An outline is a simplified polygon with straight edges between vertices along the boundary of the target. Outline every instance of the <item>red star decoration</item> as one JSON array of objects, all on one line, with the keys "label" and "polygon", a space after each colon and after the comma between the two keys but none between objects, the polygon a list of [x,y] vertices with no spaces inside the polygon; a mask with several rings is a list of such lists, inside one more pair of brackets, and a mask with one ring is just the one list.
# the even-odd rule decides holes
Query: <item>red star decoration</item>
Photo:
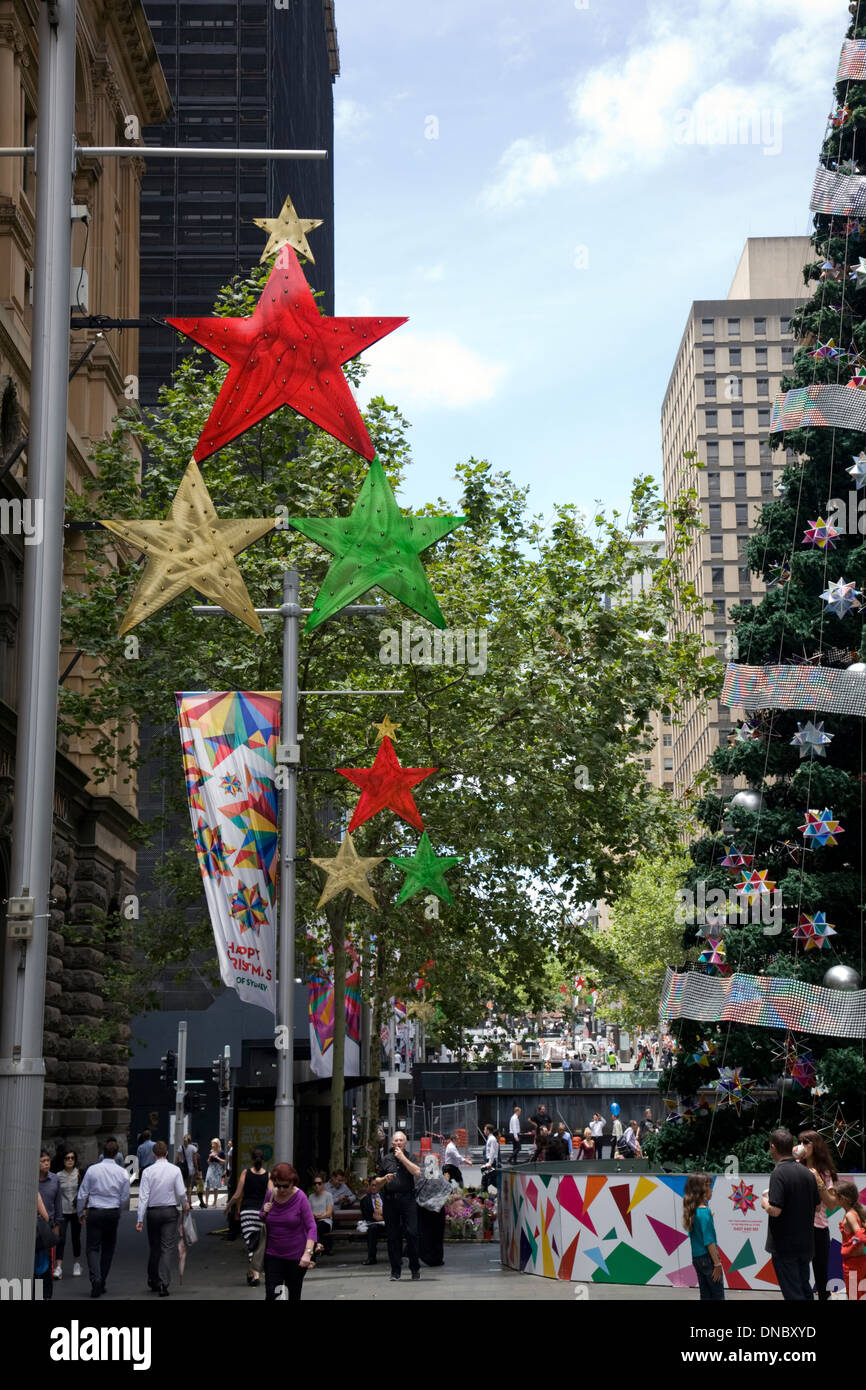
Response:
[{"label": "red star decoration", "polygon": [[417,829],[423,831],[424,826],[410,789],[439,769],[434,767],[420,768],[405,768],[401,766],[390,739],[386,736],[379,745],[372,769],[336,769],[339,773],[359,787],[362,793],[349,826],[349,833],[386,807]]},{"label": "red star decoration", "polygon": [[375,452],[341,366],[406,322],[406,318],[322,317],[293,250],[287,246],[281,249],[252,317],[170,318],[166,321],[229,365],[229,370],[193,454],[198,463],[286,404],[370,461]]}]

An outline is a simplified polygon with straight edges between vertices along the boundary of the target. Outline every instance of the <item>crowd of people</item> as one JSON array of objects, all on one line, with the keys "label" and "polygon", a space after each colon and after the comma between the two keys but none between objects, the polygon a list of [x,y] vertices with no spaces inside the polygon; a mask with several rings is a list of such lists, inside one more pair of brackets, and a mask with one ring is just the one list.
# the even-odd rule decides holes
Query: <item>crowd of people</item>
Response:
[{"label": "crowd of people", "polygon": [[517,1164],[523,1143],[528,1142],[534,1145],[530,1162],[553,1162],[601,1159],[605,1158],[640,1159],[644,1157],[640,1139],[658,1130],[651,1108],[647,1107],[641,1120],[631,1119],[624,1126],[617,1108],[611,1110],[609,1134],[606,1121],[600,1112],[594,1112],[589,1124],[581,1132],[573,1133],[563,1119],[557,1122],[549,1113],[545,1103],[541,1103],[531,1117],[524,1123],[521,1106],[515,1103],[509,1125],[509,1137],[512,1145],[511,1162]]}]

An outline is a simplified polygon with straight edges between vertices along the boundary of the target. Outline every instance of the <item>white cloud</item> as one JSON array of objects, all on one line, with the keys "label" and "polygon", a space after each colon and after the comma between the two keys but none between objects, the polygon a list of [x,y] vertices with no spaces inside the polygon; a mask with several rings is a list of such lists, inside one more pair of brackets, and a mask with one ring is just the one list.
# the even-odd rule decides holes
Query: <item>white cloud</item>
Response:
[{"label": "white cloud", "polygon": [[339,98],[334,105],[334,125],[335,137],[349,140],[364,138],[371,118],[371,113],[367,107],[352,98]]},{"label": "white cloud", "polygon": [[[776,124],[793,116],[823,82],[829,100],[843,28],[837,0],[687,0],[653,0],[641,24],[633,28],[624,51],[576,76],[568,97],[568,114],[575,133],[572,139],[556,148],[532,134],[514,140],[501,155],[495,174],[481,192],[481,205],[493,210],[516,207],[528,199],[576,180],[596,181],[634,170],[653,171],[683,150],[676,126],[686,110],[704,130],[721,125],[761,124],[761,113],[776,113]],[[743,81],[745,69],[753,80]]]},{"label": "white cloud", "polygon": [[404,408],[437,406],[446,408],[459,409],[493,399],[507,370],[503,365],[486,361],[451,333],[413,333],[402,330],[367,350],[363,357],[369,369],[362,388],[364,401],[374,395],[383,394]]}]

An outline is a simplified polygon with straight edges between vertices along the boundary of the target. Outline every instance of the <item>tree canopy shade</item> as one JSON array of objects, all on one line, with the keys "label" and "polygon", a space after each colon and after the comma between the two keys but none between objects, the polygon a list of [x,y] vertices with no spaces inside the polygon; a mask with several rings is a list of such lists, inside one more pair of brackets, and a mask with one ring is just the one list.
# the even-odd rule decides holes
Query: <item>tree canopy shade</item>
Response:
[{"label": "tree canopy shade", "polygon": [[[456,464],[454,497],[437,500],[417,515],[464,515],[466,522],[424,554],[424,567],[449,629],[485,635],[486,669],[447,661],[456,649],[430,642],[434,631],[386,593],[375,593],[386,617],[335,617],[301,639],[300,689],[395,689],[389,698],[303,697],[300,710],[298,917],[318,950],[323,930],[339,983],[346,940],[376,939],[376,990],[404,995],[430,958],[428,998],[439,1007],[446,1029],[493,997],[505,1009],[511,996],[538,1005],[546,955],[569,950],[573,905],[620,891],[638,854],[661,854],[678,821],[668,798],[648,785],[643,768],[649,713],[713,689],[719,669],[694,636],[667,636],[675,605],[700,606],[681,578],[680,561],[697,525],[694,494],[666,506],[648,476],[636,480],[629,515],[585,519],[574,505],[562,504],[548,523],[528,512],[526,491],[481,459]],[[88,655],[99,677],[84,690],[63,689],[62,714],[66,735],[87,739],[107,772],[125,728],[146,717],[161,736],[167,808],[183,807],[185,794],[174,709],[174,690],[279,689],[281,623],[265,617],[263,638],[231,619],[196,618],[190,593],[140,624],[135,648],[115,634],[137,575],[115,538],[85,531],[77,558],[78,583],[66,593],[65,641]],[[331,857],[357,802],[358,790],[336,769],[372,767],[379,741],[375,727],[387,715],[399,726],[394,745],[402,766],[438,768],[412,792],[434,852],[461,858],[447,870],[451,898],[431,921],[421,893],[396,906],[404,874],[388,862],[370,873],[379,910],[343,893],[316,910],[323,878],[310,859]],[[285,408],[209,458],[201,469],[219,516],[341,517],[350,515],[366,474],[365,461]],[[224,375],[199,348],[191,351],[149,417],[122,419],[93,456],[94,475],[87,493],[69,499],[72,517],[164,516]],[[168,908],[146,904],[137,939],[152,968],[182,967],[211,941],[191,838],[184,833],[163,855],[159,880],[172,891]],[[255,605],[278,605],[282,569],[292,562],[301,573],[301,603],[310,606],[331,560],[313,540],[279,527],[237,558]],[[396,407],[376,397],[364,417],[381,464],[396,491],[410,457],[406,423]],[[385,810],[360,826],[353,837],[360,856],[411,857],[417,852],[420,833]],[[216,313],[248,313],[264,273],[257,271],[222,294]],[[431,663],[391,665],[393,632],[406,622],[412,648]],[[666,527],[674,539],[672,558],[641,553],[634,541]],[[125,441],[137,433],[148,460],[143,490]],[[649,581],[628,601],[632,579],[649,566]],[[132,775],[136,754],[131,740],[122,752]],[[106,563],[115,547],[120,567]]]}]

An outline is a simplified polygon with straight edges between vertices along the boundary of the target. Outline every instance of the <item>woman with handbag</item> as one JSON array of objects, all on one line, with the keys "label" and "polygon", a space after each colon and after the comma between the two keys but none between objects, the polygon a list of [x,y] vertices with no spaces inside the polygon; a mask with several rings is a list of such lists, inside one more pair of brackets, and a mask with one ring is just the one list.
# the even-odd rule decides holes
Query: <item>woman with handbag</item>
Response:
[{"label": "woman with handbag", "polygon": [[78,1165],[76,1152],[67,1146],[61,1152],[61,1165],[56,1170],[60,1188],[63,1216],[58,1243],[55,1254],[54,1279],[62,1279],[62,1263],[67,1235],[71,1235],[71,1239],[74,1261],[73,1276],[81,1276],[82,1272],[80,1263],[81,1247],[81,1230],[76,1205],[78,1189],[83,1175]]},{"label": "woman with handbag", "polygon": [[251,1165],[242,1172],[238,1185],[228,1204],[228,1209],[238,1208],[242,1236],[247,1246],[250,1265],[247,1271],[247,1284],[257,1286],[260,1282],[259,1273],[253,1267],[252,1262],[262,1228],[261,1209],[268,1197],[268,1172],[264,1165],[264,1158],[261,1149],[255,1149],[251,1155]]},{"label": "woman with handbag", "polygon": [[307,1198],[298,1185],[298,1175],[293,1165],[281,1163],[274,1166],[270,1176],[273,1189],[272,1198],[265,1202],[260,1213],[265,1233],[264,1262],[266,1301],[277,1301],[277,1289],[286,1289],[289,1302],[300,1302],[303,1279],[311,1264],[317,1236],[315,1220]]},{"label": "woman with handbag", "polygon": [[213,1138],[211,1142],[205,1177],[204,1204],[206,1209],[208,1204],[208,1194],[213,1191],[213,1206],[217,1207],[219,1190],[224,1181],[226,1158],[221,1148],[219,1138]]}]

